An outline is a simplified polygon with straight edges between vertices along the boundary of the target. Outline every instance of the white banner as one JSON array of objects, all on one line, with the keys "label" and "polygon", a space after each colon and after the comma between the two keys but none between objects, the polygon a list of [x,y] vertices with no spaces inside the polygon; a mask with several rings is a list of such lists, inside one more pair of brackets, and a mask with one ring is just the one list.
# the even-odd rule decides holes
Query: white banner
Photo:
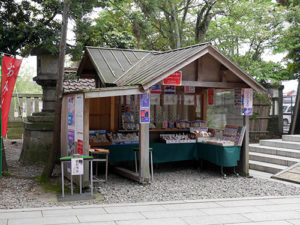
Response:
[{"label": "white banner", "polygon": [[75,97],[75,142],[79,141],[78,140],[78,139],[83,140],[83,103],[84,97],[83,99],[83,94],[77,94]]},{"label": "white banner", "polygon": [[244,88],[243,91],[243,115],[252,115],[253,113],[253,90],[250,88]]},{"label": "white banner", "polygon": [[71,159],[71,166],[72,170],[71,171],[71,175],[82,175],[84,174],[83,163],[83,158],[75,158]]}]

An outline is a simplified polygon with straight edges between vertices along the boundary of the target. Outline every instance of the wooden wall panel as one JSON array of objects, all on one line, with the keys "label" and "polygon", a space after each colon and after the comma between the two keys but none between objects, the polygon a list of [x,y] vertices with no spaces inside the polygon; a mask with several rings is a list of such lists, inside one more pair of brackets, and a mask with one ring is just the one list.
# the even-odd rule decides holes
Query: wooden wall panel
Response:
[{"label": "wooden wall panel", "polygon": [[89,125],[91,130],[96,129],[101,129],[110,130],[110,124],[111,100],[108,96],[107,98],[95,98],[91,99],[90,104],[90,115],[89,117],[90,121]]},{"label": "wooden wall panel", "polygon": [[100,129],[104,129],[108,131],[115,131],[119,129],[119,123],[121,116],[121,112],[120,97],[118,96],[116,97],[94,98],[90,98],[90,111],[89,118],[90,120],[89,125],[91,130]]},{"label": "wooden wall panel", "polygon": [[198,72],[198,81],[213,81],[218,82],[222,79],[221,78],[219,75],[220,68],[221,64],[211,56],[207,54],[199,59]]},{"label": "wooden wall panel", "polygon": [[182,80],[190,80],[195,81],[196,67],[196,62],[198,61],[195,61],[186,66],[181,69],[182,73]]}]

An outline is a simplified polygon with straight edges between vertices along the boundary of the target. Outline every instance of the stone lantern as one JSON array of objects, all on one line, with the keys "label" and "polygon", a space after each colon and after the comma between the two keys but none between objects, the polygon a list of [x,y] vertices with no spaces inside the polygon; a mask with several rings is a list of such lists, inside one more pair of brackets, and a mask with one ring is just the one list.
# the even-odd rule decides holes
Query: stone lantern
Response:
[{"label": "stone lantern", "polygon": [[20,159],[24,164],[41,163],[46,162],[48,156],[48,152],[52,149],[53,126],[54,120],[55,98],[56,84],[58,77],[58,55],[51,54],[48,50],[40,48],[35,48],[31,53],[31,55],[37,56],[37,76],[32,79],[42,86],[43,94],[43,107],[41,112],[35,113],[28,117],[26,122],[24,122],[24,127],[23,146],[21,155]]}]

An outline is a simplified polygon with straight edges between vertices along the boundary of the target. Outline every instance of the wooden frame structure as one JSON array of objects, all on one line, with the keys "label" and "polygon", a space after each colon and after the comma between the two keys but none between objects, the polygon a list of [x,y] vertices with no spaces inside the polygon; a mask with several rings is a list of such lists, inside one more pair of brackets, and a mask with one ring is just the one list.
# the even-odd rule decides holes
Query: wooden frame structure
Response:
[{"label": "wooden frame structure", "polygon": [[[83,78],[94,78],[97,82],[97,88],[90,90],[82,90],[71,94],[80,93],[84,94],[84,133],[83,144],[84,154],[87,154],[89,145],[89,132],[91,124],[90,119],[94,116],[99,118],[98,123],[102,123],[104,127],[114,131],[117,129],[118,119],[120,116],[116,109],[118,107],[118,96],[135,95],[139,95],[148,92],[153,85],[160,82],[174,72],[178,70],[182,70],[182,86],[192,86],[200,88],[232,89],[235,88],[252,88],[257,92],[261,93],[266,92],[264,88],[229,60],[217,50],[209,44],[203,44],[161,53],[135,50],[129,50],[88,47],[83,59],[79,67],[78,74]],[[149,161],[149,124],[139,123],[139,146],[140,150],[139,155],[139,175],[123,168],[117,168],[117,171],[130,178],[142,183],[149,182],[150,178]],[[249,138],[249,120],[248,116],[244,116],[244,123],[246,130],[241,158],[242,170],[242,174],[246,176],[249,174],[249,154],[248,150]],[[66,98],[69,93],[65,93],[63,101],[62,118],[62,128],[61,143],[62,155],[66,155],[67,149],[66,137],[67,139],[66,123],[67,103]],[[93,107],[102,107],[105,112],[101,115],[94,114]],[[203,103],[204,107],[207,105],[207,97],[205,93],[203,96]],[[203,109],[203,119],[206,119],[206,108]],[[88,176],[83,177],[87,180]]]}]

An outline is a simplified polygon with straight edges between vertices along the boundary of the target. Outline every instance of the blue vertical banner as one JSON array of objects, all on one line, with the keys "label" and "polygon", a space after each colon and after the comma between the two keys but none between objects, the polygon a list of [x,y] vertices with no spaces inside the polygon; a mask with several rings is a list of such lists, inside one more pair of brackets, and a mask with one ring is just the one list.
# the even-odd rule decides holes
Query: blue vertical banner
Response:
[{"label": "blue vertical banner", "polygon": [[149,93],[145,93],[140,95],[140,123],[150,123],[150,95]]}]

